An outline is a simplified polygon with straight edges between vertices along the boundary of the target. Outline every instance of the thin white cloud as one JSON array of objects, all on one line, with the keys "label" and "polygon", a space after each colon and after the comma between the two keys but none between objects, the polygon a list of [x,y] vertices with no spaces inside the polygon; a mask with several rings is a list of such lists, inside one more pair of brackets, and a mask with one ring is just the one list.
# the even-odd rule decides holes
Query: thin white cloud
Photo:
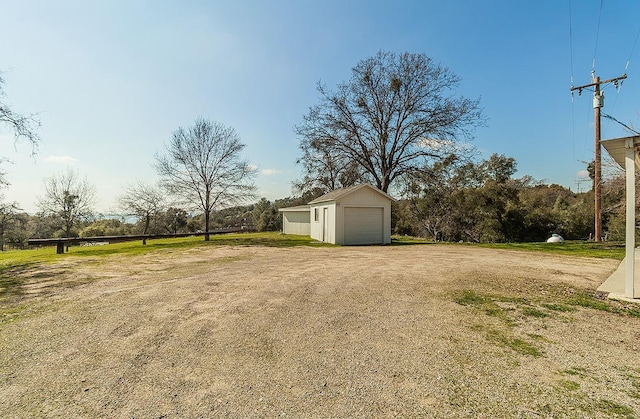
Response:
[{"label": "thin white cloud", "polygon": [[579,178],[588,178],[589,176],[589,172],[586,170],[581,170],[576,173],[576,176]]},{"label": "thin white cloud", "polygon": [[71,165],[73,164],[78,160],[74,158],[69,156],[56,156],[50,155],[52,156],[47,156],[43,161],[48,162],[56,164],[60,164]]},{"label": "thin white cloud", "polygon": [[261,169],[261,174],[268,176],[277,174],[282,173],[280,170],[274,169],[263,169],[262,171]]}]

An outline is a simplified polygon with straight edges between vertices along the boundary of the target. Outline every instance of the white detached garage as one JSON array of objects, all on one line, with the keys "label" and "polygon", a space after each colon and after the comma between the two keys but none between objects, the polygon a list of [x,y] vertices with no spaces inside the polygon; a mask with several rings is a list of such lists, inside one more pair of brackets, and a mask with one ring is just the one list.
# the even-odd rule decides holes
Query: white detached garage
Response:
[{"label": "white detached garage", "polygon": [[[391,244],[391,203],[393,199],[387,194],[368,184],[364,184],[333,191],[309,202],[310,225],[309,232],[311,238],[321,241],[343,245]],[[298,211],[300,207],[295,208],[285,208],[280,210],[283,214],[283,232],[289,234],[296,234],[293,229],[288,230],[286,221],[291,213]],[[302,231],[298,226],[297,230]]]}]

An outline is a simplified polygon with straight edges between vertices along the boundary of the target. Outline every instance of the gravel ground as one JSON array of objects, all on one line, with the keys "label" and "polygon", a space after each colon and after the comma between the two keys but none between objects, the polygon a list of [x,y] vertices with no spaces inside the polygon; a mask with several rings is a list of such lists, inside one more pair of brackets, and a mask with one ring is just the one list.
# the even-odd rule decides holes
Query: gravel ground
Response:
[{"label": "gravel ground", "polygon": [[[20,273],[25,283],[23,295],[3,305],[0,321],[0,417],[107,417],[111,418],[280,417],[307,418],[404,417],[450,418],[465,417],[640,417],[640,318],[620,312],[609,312],[568,303],[584,293],[592,293],[618,265],[618,261],[567,257],[446,245],[313,248],[217,247],[158,252],[142,256],[99,259],[66,259],[58,265]],[[589,300],[615,310],[623,307],[617,303]]]}]

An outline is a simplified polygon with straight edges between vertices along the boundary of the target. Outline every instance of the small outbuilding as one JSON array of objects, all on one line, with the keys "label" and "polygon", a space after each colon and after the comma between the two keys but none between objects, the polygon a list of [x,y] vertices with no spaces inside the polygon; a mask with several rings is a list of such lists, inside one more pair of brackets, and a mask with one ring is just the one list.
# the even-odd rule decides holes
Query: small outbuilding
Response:
[{"label": "small outbuilding", "polygon": [[[349,245],[391,244],[391,204],[394,199],[384,192],[367,183],[346,188],[335,190],[311,201],[308,206],[293,207],[280,209],[283,215],[283,232],[287,234],[309,234],[313,239],[334,244]],[[308,214],[309,226],[308,233],[304,233],[306,229],[302,226],[305,208]]]},{"label": "small outbuilding", "polygon": [[293,207],[279,209],[283,217],[282,230],[284,234],[303,235],[310,235],[310,205],[302,205]]}]

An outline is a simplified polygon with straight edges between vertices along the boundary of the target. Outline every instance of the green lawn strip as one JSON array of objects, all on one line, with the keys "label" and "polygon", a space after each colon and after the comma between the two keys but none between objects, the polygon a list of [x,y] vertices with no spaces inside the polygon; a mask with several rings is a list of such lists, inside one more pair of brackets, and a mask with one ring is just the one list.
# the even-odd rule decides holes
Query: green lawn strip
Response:
[{"label": "green lawn strip", "polygon": [[526,243],[494,243],[462,244],[460,245],[475,246],[496,249],[531,251],[571,256],[601,258],[607,258],[621,260],[625,257],[625,247],[623,242],[606,242],[566,241],[562,243],[548,243],[544,242]]},{"label": "green lawn strip", "polygon": [[236,233],[211,236],[210,241],[204,241],[203,237],[191,237],[148,240],[145,246],[140,240],[101,245],[83,246],[70,246],[69,251],[60,255],[55,253],[55,246],[26,250],[16,250],[0,252],[0,271],[25,265],[52,262],[56,262],[65,257],[74,256],[105,256],[114,254],[125,255],[138,255],[162,249],[186,249],[207,246],[235,245],[279,247],[310,246],[315,247],[330,247],[334,245],[313,240],[308,236],[286,235],[275,232],[268,232],[264,233]]},{"label": "green lawn strip", "polygon": [[531,242],[519,243],[470,243],[436,242],[422,238],[407,236],[392,236],[392,245],[419,245],[423,244],[440,245],[450,245],[476,247],[507,250],[529,251],[580,257],[607,258],[621,260],[625,257],[625,249],[624,242],[604,242],[576,241],[566,241],[562,243]]},{"label": "green lawn strip", "polygon": [[201,236],[178,238],[147,240],[147,244],[143,245],[141,240],[132,241],[110,244],[86,246],[70,246],[67,253],[57,255],[55,246],[24,250],[13,250],[0,252],[0,299],[20,295],[22,282],[20,274],[43,265],[58,263],[68,258],[76,258],[80,257],[92,263],[98,263],[97,259],[114,255],[123,256],[132,256],[161,251],[185,250],[209,246],[252,246],[285,247],[305,246],[316,247],[333,247],[334,245],[313,240],[309,236],[287,235],[276,232],[267,232],[263,233],[235,233],[211,236],[208,242]]}]

